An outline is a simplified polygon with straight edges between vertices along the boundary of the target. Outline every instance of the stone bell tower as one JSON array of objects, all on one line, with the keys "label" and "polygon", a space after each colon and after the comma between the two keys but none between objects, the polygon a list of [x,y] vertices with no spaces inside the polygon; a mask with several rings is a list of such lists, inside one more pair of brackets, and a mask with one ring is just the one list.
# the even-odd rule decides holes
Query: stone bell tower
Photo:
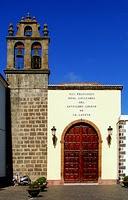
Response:
[{"label": "stone bell tower", "polygon": [[32,178],[35,178],[41,176],[47,176],[47,105],[48,83],[49,70],[48,61],[48,47],[50,39],[48,35],[48,29],[45,23],[41,35],[40,27],[35,18],[36,17],[31,18],[29,14],[25,17],[23,17],[17,26],[17,32],[15,33],[14,29],[12,24],[9,25],[7,41],[7,66],[5,71],[7,80],[9,84],[10,88],[11,108],[11,132],[12,136],[13,170],[13,174],[28,175]]}]

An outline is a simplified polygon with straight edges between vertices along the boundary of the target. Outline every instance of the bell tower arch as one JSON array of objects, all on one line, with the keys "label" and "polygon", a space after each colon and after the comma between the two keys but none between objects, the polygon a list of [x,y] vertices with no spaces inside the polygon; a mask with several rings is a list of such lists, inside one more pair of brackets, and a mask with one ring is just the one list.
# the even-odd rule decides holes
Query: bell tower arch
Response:
[{"label": "bell tower arch", "polygon": [[5,72],[7,80],[9,84],[10,89],[11,107],[11,123],[13,158],[13,174],[18,173],[22,175],[28,174],[30,177],[47,176],[47,106],[48,84],[48,78],[50,72],[48,62],[48,49],[50,40],[49,35],[47,24],[45,24],[41,32],[40,30],[40,26],[35,17],[31,17],[29,14],[25,17],[23,17],[17,25],[17,29],[16,33],[12,24],[9,25],[7,40],[7,64]]}]

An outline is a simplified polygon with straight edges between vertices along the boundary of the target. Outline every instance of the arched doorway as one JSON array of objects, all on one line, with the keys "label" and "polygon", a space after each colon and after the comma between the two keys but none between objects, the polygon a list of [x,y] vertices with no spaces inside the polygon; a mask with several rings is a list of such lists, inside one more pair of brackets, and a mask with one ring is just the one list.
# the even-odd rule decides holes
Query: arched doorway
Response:
[{"label": "arched doorway", "polygon": [[99,171],[100,165],[99,159],[100,157],[99,146],[101,139],[98,134],[96,129],[90,124],[86,122],[77,122],[68,127],[64,135],[63,136],[63,178],[65,183],[86,182],[97,182],[100,175],[100,169]]}]

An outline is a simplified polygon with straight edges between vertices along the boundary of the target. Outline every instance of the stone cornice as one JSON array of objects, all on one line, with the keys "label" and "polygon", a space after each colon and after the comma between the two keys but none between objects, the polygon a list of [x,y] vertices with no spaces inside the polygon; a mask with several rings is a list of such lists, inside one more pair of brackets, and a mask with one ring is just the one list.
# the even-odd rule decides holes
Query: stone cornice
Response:
[{"label": "stone cornice", "polygon": [[6,39],[9,40],[7,39],[16,40],[46,40],[46,39],[50,41],[50,37],[48,36],[41,36],[43,37],[39,36],[35,37],[34,35],[34,37],[22,36],[7,36]]},{"label": "stone cornice", "polygon": [[5,74],[50,74],[50,70],[48,69],[35,69],[21,70],[12,69],[14,70],[5,69],[7,70],[4,70]]}]

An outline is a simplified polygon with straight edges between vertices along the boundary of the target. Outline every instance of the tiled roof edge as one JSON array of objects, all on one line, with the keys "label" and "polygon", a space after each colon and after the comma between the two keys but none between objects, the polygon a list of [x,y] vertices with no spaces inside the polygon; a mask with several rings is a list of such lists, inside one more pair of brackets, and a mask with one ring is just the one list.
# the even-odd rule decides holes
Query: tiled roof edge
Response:
[{"label": "tiled roof edge", "polygon": [[121,85],[49,85],[48,88],[50,90],[122,90],[123,88],[123,86]]}]

